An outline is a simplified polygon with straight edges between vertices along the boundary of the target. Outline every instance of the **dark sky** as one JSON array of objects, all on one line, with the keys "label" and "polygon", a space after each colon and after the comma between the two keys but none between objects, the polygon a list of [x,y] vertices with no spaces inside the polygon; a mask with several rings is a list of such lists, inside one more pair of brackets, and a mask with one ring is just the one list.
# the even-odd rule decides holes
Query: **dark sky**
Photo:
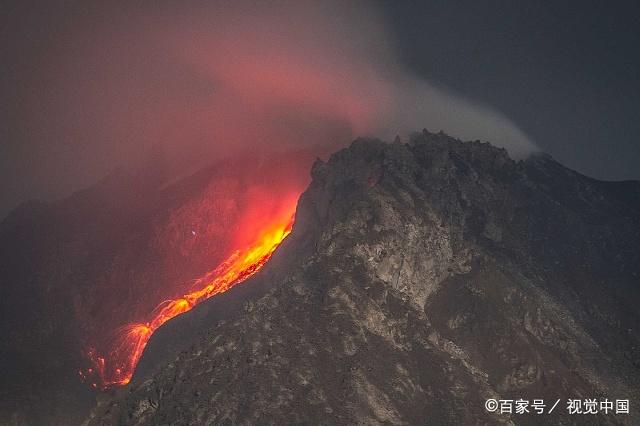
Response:
[{"label": "dark sky", "polygon": [[404,58],[415,72],[449,88],[497,108],[518,124],[540,147],[564,164],[592,177],[611,180],[640,179],[640,3],[619,1],[463,1],[438,0],[419,2],[380,2],[392,24]]},{"label": "dark sky", "polygon": [[[434,85],[499,111],[519,127],[538,146],[569,167],[596,178],[612,180],[640,179],[640,7],[631,2],[467,1],[374,1],[389,28],[395,53],[410,71]],[[76,1],[42,2],[4,2],[0,30],[0,218],[24,199],[60,197],[86,185],[105,173],[118,157],[103,146],[90,144],[92,125],[113,128],[122,127],[120,138],[128,129],[110,109],[119,103],[98,105],[112,115],[105,121],[90,115],[72,137],[67,123],[58,124],[50,99],[65,99],[69,88],[79,94],[69,94],[69,109],[62,114],[72,122],[91,106],[91,98],[83,98],[85,87],[96,82],[109,89],[109,75],[120,77],[117,96],[134,106],[131,117],[139,122],[170,121],[165,117],[176,117],[176,111],[149,112],[147,103],[151,92],[157,105],[170,100],[174,109],[190,108],[208,96],[209,82],[183,64],[176,65],[153,49],[138,50],[133,40],[137,33],[125,33],[126,25],[167,27],[184,3],[163,2],[164,19],[150,23],[138,18],[159,7],[157,2],[127,2],[103,4]],[[310,116],[331,120],[318,105],[312,105]],[[324,109],[335,109],[334,100],[318,99]],[[179,136],[204,138],[209,135],[186,131]],[[303,133],[314,129],[314,117],[301,128]],[[353,16],[339,21],[342,26],[351,27]],[[125,47],[125,53],[108,50],[115,45]],[[101,58],[107,58],[114,54],[105,71]],[[147,128],[134,128],[141,136],[148,136]],[[347,64],[339,71],[362,69]],[[308,75],[314,83],[332,83],[318,80],[318,76]],[[347,101],[357,103],[357,89]],[[35,119],[47,124],[41,128],[33,125]],[[340,62],[332,51],[327,60]],[[76,56],[89,63],[74,64]],[[68,82],[81,77],[77,87]],[[164,67],[164,74],[151,72]],[[242,41],[250,46],[251,36]],[[358,46],[357,40],[345,52]],[[106,97],[113,96],[113,90],[105,92]],[[162,96],[171,90],[171,99]],[[54,135],[42,129],[53,129]],[[180,76],[172,81],[167,76]]]}]

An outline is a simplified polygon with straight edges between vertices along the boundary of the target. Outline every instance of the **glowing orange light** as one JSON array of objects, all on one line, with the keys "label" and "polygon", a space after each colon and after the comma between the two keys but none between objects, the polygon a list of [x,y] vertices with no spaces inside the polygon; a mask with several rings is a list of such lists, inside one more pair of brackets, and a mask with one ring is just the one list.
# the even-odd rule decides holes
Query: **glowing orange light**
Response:
[{"label": "glowing orange light", "polygon": [[136,366],[153,332],[170,319],[190,310],[199,303],[215,295],[226,291],[235,285],[247,279],[261,269],[276,249],[291,231],[293,224],[293,211],[296,206],[292,206],[286,215],[263,229],[253,241],[245,247],[234,252],[216,268],[195,281],[192,291],[179,298],[165,301],[154,309],[148,322],[129,324],[117,330],[111,349],[106,355],[98,354],[95,349],[89,349],[86,354],[93,366],[84,372],[80,370],[79,375],[85,381],[93,380],[91,387],[102,389],[129,384]]}]

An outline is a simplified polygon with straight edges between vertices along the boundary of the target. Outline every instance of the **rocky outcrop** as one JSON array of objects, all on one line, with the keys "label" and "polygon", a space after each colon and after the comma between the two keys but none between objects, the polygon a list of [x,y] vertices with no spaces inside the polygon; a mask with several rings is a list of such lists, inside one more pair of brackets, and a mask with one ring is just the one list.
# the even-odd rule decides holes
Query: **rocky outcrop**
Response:
[{"label": "rocky outcrop", "polygon": [[[505,151],[481,142],[461,142],[445,135],[423,131],[406,144],[360,139],[325,162],[318,160],[312,168],[312,183],[300,199],[294,231],[269,264],[253,279],[181,317],[152,338],[148,352],[131,387],[99,405],[88,420],[89,424],[274,424],[296,423],[345,424],[541,424],[540,415],[490,414],[483,408],[486,398],[564,400],[558,410],[543,420],[556,424],[633,424],[639,421],[634,404],[640,396],[640,249],[640,186],[639,182],[602,183],[567,169],[544,154],[513,162]],[[566,398],[631,399],[631,415],[568,416]],[[240,300],[244,306],[221,316],[217,308]]]}]

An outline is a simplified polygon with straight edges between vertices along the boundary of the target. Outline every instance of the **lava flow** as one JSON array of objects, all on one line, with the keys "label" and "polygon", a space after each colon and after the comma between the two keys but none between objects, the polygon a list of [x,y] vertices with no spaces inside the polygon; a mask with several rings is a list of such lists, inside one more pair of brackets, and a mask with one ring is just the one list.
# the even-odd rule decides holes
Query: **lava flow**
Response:
[{"label": "lava flow", "polygon": [[235,285],[242,282],[257,272],[270,258],[276,249],[291,231],[294,218],[290,211],[289,215],[263,229],[253,241],[244,247],[236,250],[220,265],[196,281],[192,291],[179,298],[165,301],[155,308],[147,322],[129,324],[116,331],[114,341],[108,353],[100,354],[94,349],[90,349],[87,354],[93,366],[85,371],[78,372],[82,379],[90,382],[94,388],[104,389],[127,384],[131,379],[136,366],[152,334],[168,320],[190,310],[199,303],[215,295],[226,291]]}]

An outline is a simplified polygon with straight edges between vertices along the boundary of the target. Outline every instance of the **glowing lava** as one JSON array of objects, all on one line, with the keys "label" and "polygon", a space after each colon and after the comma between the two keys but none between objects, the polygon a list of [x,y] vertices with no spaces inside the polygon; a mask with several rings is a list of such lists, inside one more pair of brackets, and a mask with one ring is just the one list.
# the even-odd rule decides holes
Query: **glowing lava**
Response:
[{"label": "glowing lava", "polygon": [[287,217],[264,228],[253,241],[243,248],[236,250],[220,265],[196,281],[192,291],[179,298],[163,302],[152,311],[148,322],[129,324],[117,330],[111,348],[106,355],[99,354],[95,349],[88,350],[87,355],[94,366],[84,371],[79,371],[81,378],[91,382],[92,387],[102,389],[127,384],[131,379],[136,366],[152,334],[168,320],[190,310],[199,303],[217,294],[224,292],[253,275],[269,260],[275,250],[291,231],[293,223],[293,214],[289,213]]}]

